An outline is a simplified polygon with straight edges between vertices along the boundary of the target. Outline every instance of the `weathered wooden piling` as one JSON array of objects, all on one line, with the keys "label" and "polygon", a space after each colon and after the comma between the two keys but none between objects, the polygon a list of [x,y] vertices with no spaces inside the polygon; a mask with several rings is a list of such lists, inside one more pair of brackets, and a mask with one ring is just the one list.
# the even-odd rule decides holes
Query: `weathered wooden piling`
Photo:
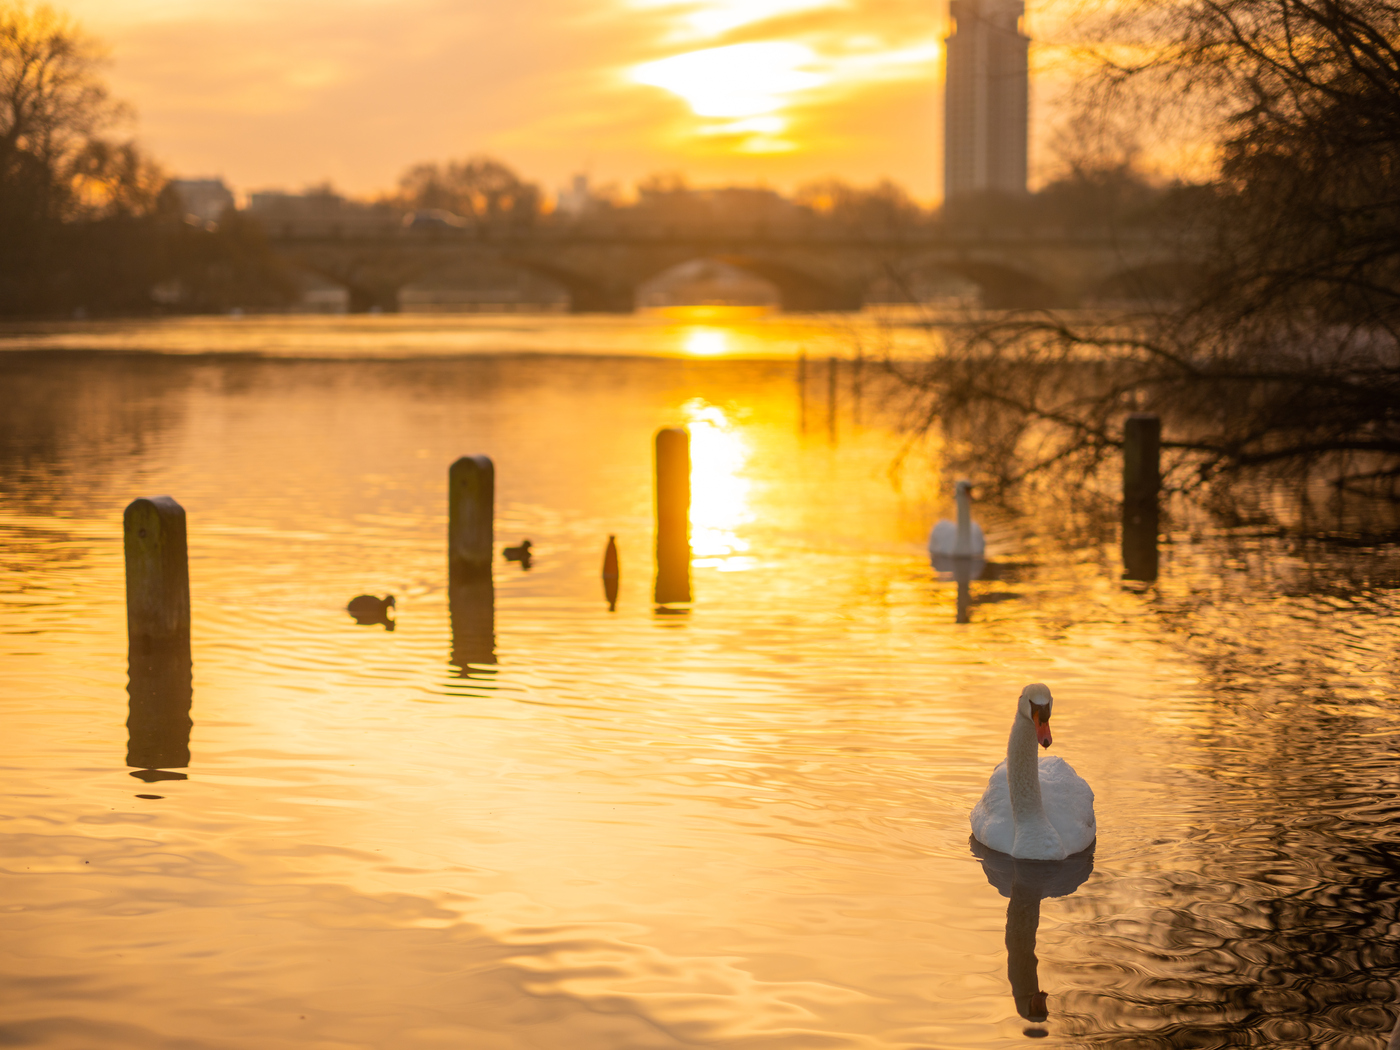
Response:
[{"label": "weathered wooden piling", "polygon": [[828,414],[827,425],[829,441],[835,443],[837,435],[837,415],[839,362],[837,357],[831,356],[828,363],[828,393],[827,403]]},{"label": "weathered wooden piling", "polygon": [[658,430],[655,440],[656,497],[656,563],[655,602],[660,605],[691,602],[690,571],[691,550],[689,540],[690,480],[689,434],[684,428],[672,427]]},{"label": "weathered wooden piling", "polygon": [[609,611],[615,611],[619,588],[620,576],[618,551],[615,536],[610,534],[604,556],[602,574],[605,597],[609,606]]},{"label": "weathered wooden piling", "polygon": [[449,469],[449,510],[448,543],[449,578],[455,580],[489,578],[491,574],[494,544],[493,522],[494,506],[494,466],[489,456],[461,456]]},{"label": "weathered wooden piling", "polygon": [[[129,671],[128,764],[150,771],[188,766],[192,677],[190,637],[190,597],[185,510],[170,496],[136,499],[125,510],[123,519],[127,609]],[[168,779],[178,774],[160,776],[152,771],[151,778]]]},{"label": "weathered wooden piling", "polygon": [[182,639],[188,644],[190,628],[190,608],[186,518],[184,509],[170,496],[136,499],[125,510],[123,519],[128,631],[129,640],[151,640],[165,642]]},{"label": "weathered wooden piling", "polygon": [[1160,472],[1160,419],[1156,414],[1134,413],[1125,420],[1123,456],[1122,558],[1125,578],[1144,581],[1156,580],[1158,572],[1158,548]]}]

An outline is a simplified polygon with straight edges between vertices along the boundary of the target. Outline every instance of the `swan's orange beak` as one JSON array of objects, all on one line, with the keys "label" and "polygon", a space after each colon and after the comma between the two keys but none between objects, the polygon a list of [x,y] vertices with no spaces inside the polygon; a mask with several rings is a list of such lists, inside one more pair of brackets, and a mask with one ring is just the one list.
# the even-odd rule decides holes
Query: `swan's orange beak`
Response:
[{"label": "swan's orange beak", "polygon": [[1048,719],[1042,721],[1037,713],[1033,709],[1032,714],[1032,719],[1035,725],[1036,729],[1037,740],[1042,747],[1048,748],[1052,742],[1052,737],[1050,728],[1048,723]]}]

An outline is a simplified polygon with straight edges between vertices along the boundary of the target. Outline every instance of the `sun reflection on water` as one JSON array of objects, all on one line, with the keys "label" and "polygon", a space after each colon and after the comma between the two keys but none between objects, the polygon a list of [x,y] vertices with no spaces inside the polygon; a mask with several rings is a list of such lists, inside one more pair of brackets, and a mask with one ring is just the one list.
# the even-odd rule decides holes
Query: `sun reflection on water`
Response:
[{"label": "sun reflection on water", "polygon": [[690,435],[691,471],[691,542],[695,566],[735,571],[751,568],[754,559],[741,556],[750,546],[735,531],[754,518],[750,503],[752,481],[744,475],[752,451],[736,423],[725,410],[700,398],[694,398],[682,405]]},{"label": "sun reflection on water", "polygon": [[724,355],[729,349],[728,333],[722,329],[706,327],[695,327],[685,334],[683,344],[687,353],[695,356],[712,357]]}]

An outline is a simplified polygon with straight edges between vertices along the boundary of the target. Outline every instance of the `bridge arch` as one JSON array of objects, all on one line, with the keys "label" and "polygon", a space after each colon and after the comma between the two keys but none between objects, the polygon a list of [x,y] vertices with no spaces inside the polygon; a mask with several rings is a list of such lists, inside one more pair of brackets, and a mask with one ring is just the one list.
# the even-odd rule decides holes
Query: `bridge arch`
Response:
[{"label": "bridge arch", "polygon": [[859,310],[863,304],[861,288],[841,285],[780,261],[742,254],[724,254],[713,257],[718,261],[751,274],[769,282],[778,290],[780,304],[784,310],[795,312],[840,311]]}]

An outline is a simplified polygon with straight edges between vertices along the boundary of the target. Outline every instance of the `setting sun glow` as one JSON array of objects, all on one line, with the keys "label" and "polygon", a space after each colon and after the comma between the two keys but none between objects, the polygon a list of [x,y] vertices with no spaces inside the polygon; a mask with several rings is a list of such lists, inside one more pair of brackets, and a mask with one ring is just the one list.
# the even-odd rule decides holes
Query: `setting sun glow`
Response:
[{"label": "setting sun glow", "polygon": [[698,116],[735,118],[752,117],[772,113],[781,108],[787,96],[820,83],[822,78],[807,69],[815,58],[811,49],[795,43],[773,41],[738,44],[690,52],[644,64],[633,70],[633,78],[638,82],[663,88],[682,97]]}]

